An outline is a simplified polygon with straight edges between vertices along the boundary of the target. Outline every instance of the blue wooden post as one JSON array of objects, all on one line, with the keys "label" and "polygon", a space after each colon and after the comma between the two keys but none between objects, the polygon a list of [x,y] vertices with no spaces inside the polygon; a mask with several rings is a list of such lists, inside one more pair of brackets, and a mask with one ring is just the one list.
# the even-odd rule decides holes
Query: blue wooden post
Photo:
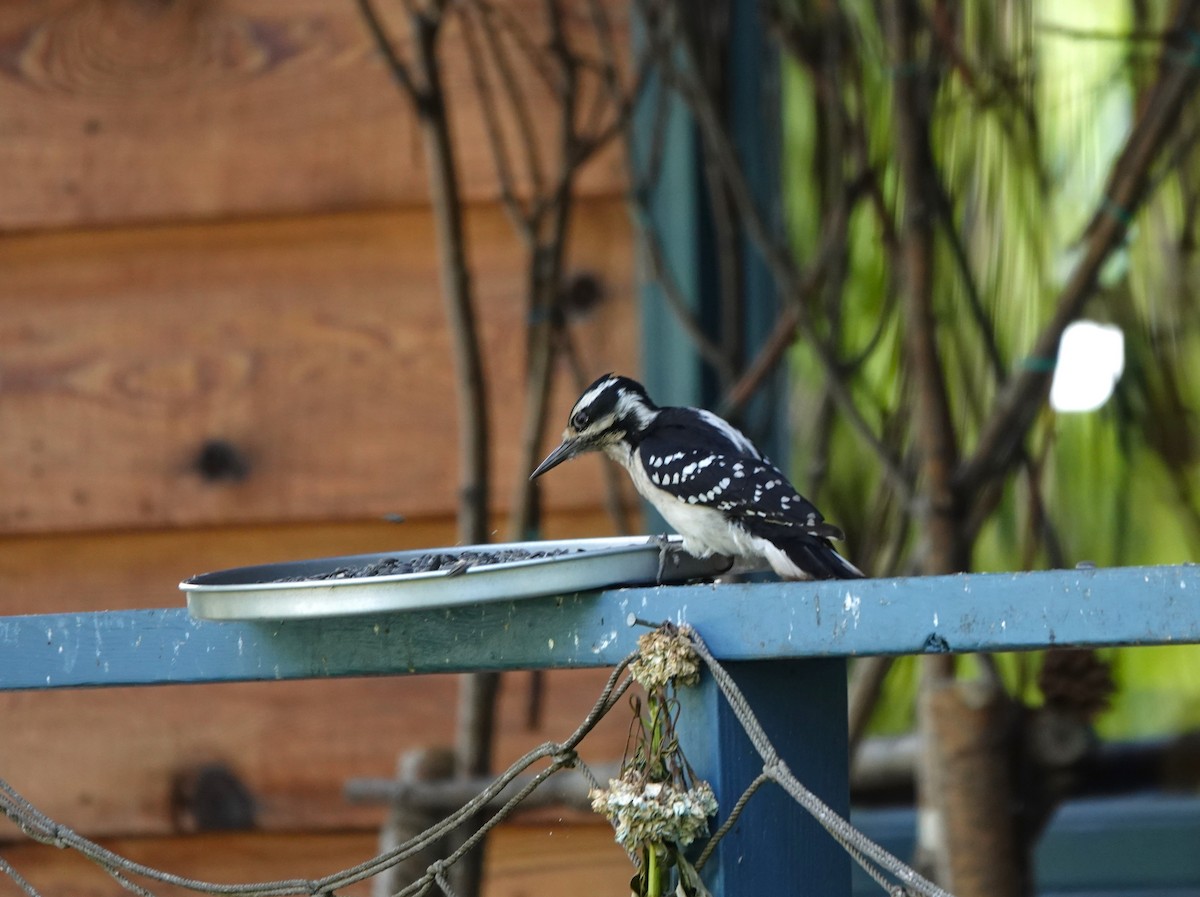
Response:
[{"label": "blue wooden post", "polygon": [[[846,661],[839,658],[737,662],[724,665],[744,694],[773,745],[798,779],[844,817],[849,811],[847,740]],[[850,893],[850,858],[806,812],[778,787],[769,782],[752,797],[733,829],[725,836],[702,874],[714,897],[741,897],[764,894],[786,894],[801,897],[847,897]],[[715,825],[720,825],[744,789],[762,771],[762,760],[710,676],[705,675],[697,688],[680,689],[681,710],[678,731],[682,750],[697,773],[714,787],[721,809]]]}]

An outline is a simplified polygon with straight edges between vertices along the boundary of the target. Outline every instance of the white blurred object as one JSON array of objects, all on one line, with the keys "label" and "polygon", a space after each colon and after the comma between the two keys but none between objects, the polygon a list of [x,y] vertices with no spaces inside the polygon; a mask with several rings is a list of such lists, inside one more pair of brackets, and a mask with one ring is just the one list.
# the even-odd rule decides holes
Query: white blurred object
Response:
[{"label": "white blurred object", "polygon": [[1049,397],[1052,408],[1060,412],[1087,412],[1100,408],[1111,396],[1124,368],[1124,333],[1116,326],[1087,321],[1079,321],[1069,325],[1062,334]]}]

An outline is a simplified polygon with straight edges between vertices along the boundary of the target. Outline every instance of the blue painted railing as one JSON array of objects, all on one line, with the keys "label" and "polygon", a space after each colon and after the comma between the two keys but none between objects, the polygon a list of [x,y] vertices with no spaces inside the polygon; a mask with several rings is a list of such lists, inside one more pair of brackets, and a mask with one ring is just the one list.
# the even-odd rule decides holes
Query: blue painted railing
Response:
[{"label": "blue painted railing", "polygon": [[[837,811],[848,812],[846,753],[845,658],[858,655],[1025,650],[1057,645],[1139,645],[1200,642],[1200,568],[1190,566],[1102,569],[815,583],[770,583],[633,588],[425,611],[278,623],[210,622],[192,619],[184,608],[0,617],[0,690],[121,686],[612,665],[634,650],[644,624],[667,620],[690,623],[734,676],[793,772]],[[849,865],[844,854],[789,801],[758,795],[712,866],[714,897],[781,892],[845,897],[850,891]],[[698,774],[713,782],[719,796],[737,795],[762,767],[709,681],[686,696],[680,739]]]},{"label": "blue painted railing", "polygon": [[611,666],[635,649],[644,622],[690,622],[720,660],[751,661],[869,655],[1026,650],[1058,645],[1134,645],[1200,642],[1200,567],[1181,566],[942,576],[815,583],[765,583],[634,588],[394,614],[266,623],[212,622],[192,619],[184,608],[0,617],[0,690],[66,687],[170,684],[482,670]]}]

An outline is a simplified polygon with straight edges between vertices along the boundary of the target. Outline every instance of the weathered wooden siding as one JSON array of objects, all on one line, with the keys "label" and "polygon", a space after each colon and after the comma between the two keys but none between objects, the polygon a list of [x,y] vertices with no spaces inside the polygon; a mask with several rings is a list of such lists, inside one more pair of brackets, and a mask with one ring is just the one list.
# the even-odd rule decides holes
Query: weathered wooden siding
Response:
[{"label": "weathered wooden siding", "polygon": [[[183,226],[15,235],[0,240],[0,463],[7,485],[0,493],[0,527],[9,532],[367,518],[391,512],[413,517],[443,514],[454,506],[456,417],[449,337],[438,289],[430,213],[424,208]],[[478,273],[478,306],[492,409],[497,500],[511,495],[521,418],[525,254],[500,209],[486,204],[467,216],[471,259]],[[597,198],[580,205],[570,264],[601,276],[613,297],[576,328],[586,363],[598,372],[628,365],[635,340],[629,232],[618,201]],[[595,471],[568,467],[546,482],[552,504],[580,508],[599,504]],[[224,441],[245,460],[245,478],[203,477],[196,461],[212,440]],[[574,386],[562,375],[555,408],[568,408]]]},{"label": "weathered wooden siding", "polygon": [[[5,192],[0,208],[0,230],[31,229],[334,211],[427,203],[425,163],[414,120],[376,52],[354,2],[322,0],[178,0],[150,3],[133,0],[31,0],[0,5],[0,163]],[[493,200],[499,192],[461,35],[451,26],[443,38],[444,75],[460,157],[463,188],[471,201]],[[615,146],[595,159],[583,174],[580,188],[588,195],[611,196],[620,178],[621,162]],[[502,5],[537,40],[543,37],[540,0],[504,0]],[[545,110],[550,99],[547,87],[528,65],[515,68],[521,87]],[[408,38],[399,2],[377,4],[392,24],[399,46]],[[553,117],[534,116],[544,137],[543,155],[553,157]],[[609,3],[620,44],[626,29],[623,4]],[[569,20],[579,32],[586,28],[586,5],[574,4]]]},{"label": "weathered wooden siding", "polygon": [[[456,413],[421,146],[410,112],[375,51],[351,0],[169,0],[35,0],[0,5],[0,613],[166,606],[182,601],[175,583],[194,573],[247,563],[454,543]],[[0,775],[63,822],[147,862],[185,873],[231,880],[325,873],[370,855],[382,810],[347,805],[340,795],[346,778],[389,775],[399,752],[452,739],[455,682],[438,678],[0,695]],[[524,317],[525,253],[504,215],[461,36],[451,28],[443,48],[486,358],[495,445],[495,530],[500,536],[515,477]],[[622,208],[621,161],[615,147],[598,154],[583,173],[566,267],[600,276],[610,298],[573,328],[589,374],[634,368],[637,341],[631,239]],[[492,842],[487,895],[559,894],[585,880],[622,884],[629,868],[605,829],[568,814],[563,824],[507,827]],[[182,836],[169,802],[174,778],[208,761],[226,763],[255,794],[259,833]],[[506,763],[535,743],[565,735],[590,705],[604,675],[589,671],[548,675],[543,722],[531,730],[525,723],[528,676],[506,677],[497,762]],[[599,460],[588,458],[546,480],[548,537],[610,534]],[[50,894],[117,894],[121,888],[61,850],[7,844],[3,854]],[[232,448],[244,466],[239,477],[205,475],[198,458],[214,442]],[[587,744],[588,760],[612,760],[624,747],[624,724],[614,721]],[[503,0],[507,10],[537,34],[538,1]],[[554,387],[555,429],[576,388],[562,371]],[[554,157],[553,119],[536,121],[544,158]],[[517,78],[535,99],[547,88],[525,68]],[[622,44],[627,31],[623,3],[608,4]],[[402,43],[400,4],[380,0]],[[389,512],[407,517],[400,526],[380,521]],[[18,838],[12,827],[0,827],[0,842]]]},{"label": "weathered wooden siding", "polygon": [[[254,881],[297,876],[320,876],[341,868],[348,859],[365,859],[377,852],[375,837],[369,832],[286,833],[280,834],[207,835],[153,839],[118,839],[106,841],[106,846],[138,861],[182,874],[222,882]],[[497,831],[488,846],[483,897],[527,897],[576,893],[623,894],[628,889],[630,862],[612,839],[608,825],[588,824],[550,830],[543,826],[510,825]],[[85,860],[37,845],[4,849],[5,856],[46,894],[62,897],[103,897],[129,893]],[[162,886],[153,890],[162,897],[184,897],[192,892]],[[343,892],[350,897],[364,897],[371,892],[365,883]],[[0,884],[1,894],[19,893]]]}]

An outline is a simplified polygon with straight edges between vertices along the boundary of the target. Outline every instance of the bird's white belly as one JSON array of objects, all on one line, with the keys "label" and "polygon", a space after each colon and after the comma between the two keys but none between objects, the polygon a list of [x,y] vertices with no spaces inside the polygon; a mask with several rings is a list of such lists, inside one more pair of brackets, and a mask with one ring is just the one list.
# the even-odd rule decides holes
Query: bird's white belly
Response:
[{"label": "bird's white belly", "polygon": [[715,554],[737,557],[759,557],[763,552],[753,543],[759,542],[736,526],[731,526],[725,516],[719,511],[703,505],[685,502],[651,483],[640,463],[631,457],[628,461],[617,457],[627,469],[638,492],[651,503],[667,522],[683,537],[684,549],[695,556],[704,557]]},{"label": "bird's white belly", "polygon": [[809,574],[801,569],[779,548],[764,538],[751,535],[737,525],[732,524],[718,511],[686,503],[660,493],[659,496],[647,496],[667,521],[683,538],[683,549],[698,558],[716,554],[743,559],[757,565],[765,560],[775,572],[786,579],[805,580],[810,578]]},{"label": "bird's white belly", "polygon": [[680,501],[671,496],[650,498],[652,503],[668,523],[683,537],[685,550],[694,555],[703,557],[714,553],[729,556],[751,556],[755,553],[746,536],[737,527],[731,527],[723,515],[718,511]]}]

